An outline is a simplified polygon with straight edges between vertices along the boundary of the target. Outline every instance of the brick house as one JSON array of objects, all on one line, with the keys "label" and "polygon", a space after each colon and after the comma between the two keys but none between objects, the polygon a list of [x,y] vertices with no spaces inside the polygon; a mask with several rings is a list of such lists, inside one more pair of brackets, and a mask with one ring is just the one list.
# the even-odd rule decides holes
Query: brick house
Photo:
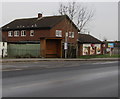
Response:
[{"label": "brick house", "polygon": [[87,55],[96,55],[103,54],[103,42],[89,34],[79,34],[78,43],[78,56]]},{"label": "brick house", "polygon": [[[67,38],[67,42],[71,47],[71,45],[75,47],[75,49],[77,45],[78,33],[79,31],[75,24],[70,20],[68,16],[64,15],[58,16],[47,16],[43,17],[39,12],[38,17],[34,18],[17,19],[9,23],[2,27],[2,39],[6,40],[8,43],[8,45],[13,44],[39,44],[40,48],[40,56],[43,57],[64,57],[63,46],[65,42],[66,37]],[[67,33],[68,35],[65,34]]]}]

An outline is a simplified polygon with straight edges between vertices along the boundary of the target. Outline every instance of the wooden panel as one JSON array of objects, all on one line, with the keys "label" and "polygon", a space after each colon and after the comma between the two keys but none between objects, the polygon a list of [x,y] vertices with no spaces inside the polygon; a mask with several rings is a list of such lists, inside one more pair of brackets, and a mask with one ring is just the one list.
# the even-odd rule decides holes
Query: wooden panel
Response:
[{"label": "wooden panel", "polygon": [[41,57],[46,57],[46,40],[44,39],[40,39],[40,49]]},{"label": "wooden panel", "polygon": [[46,57],[57,57],[57,40],[46,40]]},{"label": "wooden panel", "polygon": [[46,49],[47,53],[49,53],[53,54],[51,53],[56,54],[57,52],[57,42],[54,40],[47,40],[47,44],[46,42],[47,46],[46,45],[47,48]]}]

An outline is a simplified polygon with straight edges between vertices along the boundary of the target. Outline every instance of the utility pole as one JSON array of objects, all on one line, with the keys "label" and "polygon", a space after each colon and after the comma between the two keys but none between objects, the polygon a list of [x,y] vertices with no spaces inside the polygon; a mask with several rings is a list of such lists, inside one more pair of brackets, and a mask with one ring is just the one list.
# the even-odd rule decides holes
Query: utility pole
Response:
[{"label": "utility pole", "polygon": [[110,56],[112,56],[112,48],[110,46]]},{"label": "utility pole", "polygon": [[65,58],[67,58],[67,53],[68,45],[67,41],[68,33],[67,31],[65,34],[65,41],[64,46],[65,54]]}]

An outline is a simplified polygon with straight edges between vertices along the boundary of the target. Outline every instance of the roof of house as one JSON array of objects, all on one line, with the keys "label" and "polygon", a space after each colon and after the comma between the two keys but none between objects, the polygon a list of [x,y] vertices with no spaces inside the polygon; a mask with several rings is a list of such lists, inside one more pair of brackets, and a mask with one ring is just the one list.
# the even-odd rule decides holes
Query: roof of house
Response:
[{"label": "roof of house", "polygon": [[89,34],[79,34],[78,42],[83,43],[101,43],[103,42],[98,39]]},{"label": "roof of house", "polygon": [[[61,16],[52,16],[37,18],[32,18],[18,19],[15,20],[2,27],[2,30],[12,30],[15,29],[13,30],[17,29],[15,30],[24,29],[37,29],[35,28],[42,29],[49,29],[53,27],[65,18],[67,17],[69,20],[68,16],[64,15],[59,15]],[[74,22],[73,24],[75,25]],[[78,29],[76,26],[75,27]]]}]

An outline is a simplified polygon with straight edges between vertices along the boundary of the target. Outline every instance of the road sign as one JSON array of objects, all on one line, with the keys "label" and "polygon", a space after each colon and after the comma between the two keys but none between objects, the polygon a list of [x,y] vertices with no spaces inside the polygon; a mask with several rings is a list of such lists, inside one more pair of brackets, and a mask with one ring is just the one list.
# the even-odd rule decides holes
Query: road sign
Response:
[{"label": "road sign", "polygon": [[65,51],[67,48],[67,43],[65,41],[64,46]]},{"label": "road sign", "polygon": [[114,43],[108,43],[108,47],[110,48],[114,48]]},{"label": "road sign", "polygon": [[112,48],[114,48],[114,43],[108,43],[108,47],[110,48],[110,57],[112,54]]},{"label": "road sign", "polygon": [[66,32],[66,37],[68,37],[68,32]]}]

